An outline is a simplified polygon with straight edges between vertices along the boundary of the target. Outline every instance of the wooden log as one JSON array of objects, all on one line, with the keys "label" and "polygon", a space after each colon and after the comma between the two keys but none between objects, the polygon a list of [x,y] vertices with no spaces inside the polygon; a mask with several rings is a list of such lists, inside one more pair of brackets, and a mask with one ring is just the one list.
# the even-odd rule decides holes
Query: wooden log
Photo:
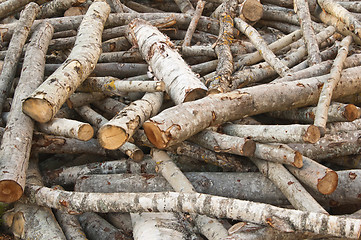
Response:
[{"label": "wooden log", "polygon": [[121,230],[123,233],[129,236],[132,236],[133,229],[130,214],[128,213],[108,213],[107,215],[106,213],[105,219],[109,222],[114,226]]},{"label": "wooden log", "polygon": [[[229,93],[219,94],[212,96],[208,96],[202,99],[176,106],[163,111],[159,114],[144,123],[143,127],[148,138],[157,148],[164,148],[176,144],[184,140],[211,125],[214,125],[238,119],[244,117],[277,110],[282,110],[314,104],[317,100],[320,90],[317,86],[321,83],[319,79],[311,78],[306,80],[284,83],[262,85],[233,91]],[[340,81],[334,92],[334,97],[336,98],[346,94],[351,94],[361,90],[358,86],[359,79],[357,75],[359,68],[350,68],[343,71]],[[277,96],[282,96],[282,100],[277,100]],[[203,111],[205,106],[209,106],[207,111]],[[194,119],[190,123],[188,119]],[[351,81],[346,79],[354,79]]]},{"label": "wooden log", "polygon": [[161,92],[165,90],[165,86],[164,82],[160,81],[133,81],[121,80],[117,78],[111,77],[91,77],[86,79],[83,83],[78,89],[80,91],[98,92],[102,92],[111,95],[118,95],[123,96],[125,92]]},{"label": "wooden log", "polygon": [[256,148],[256,144],[252,140],[245,138],[229,136],[227,135],[218,133],[211,130],[205,130],[191,137],[190,140],[194,143],[196,143],[206,148],[216,152],[225,152],[239,155],[244,156],[253,156]]},{"label": "wooden log", "polygon": [[271,180],[282,192],[290,202],[294,208],[305,211],[318,212],[328,214],[328,213],[306,190],[301,184],[293,175],[289,173],[285,167],[278,163],[274,163],[265,161],[261,159],[255,158],[251,158],[253,162],[257,165],[263,175]]},{"label": "wooden log", "polygon": [[349,46],[352,41],[352,36],[347,36],[342,40],[339,51],[337,55],[331,68],[330,75],[326,82],[323,84],[316,110],[315,115],[314,125],[320,128],[321,134],[324,135],[325,131],[326,124],[327,122],[328,110],[331,100],[334,88],[338,83],[340,79],[342,68],[343,70],[343,64],[348,54]]},{"label": "wooden log", "polygon": [[336,134],[339,132],[349,132],[354,131],[361,130],[361,119],[357,119],[351,122],[338,122],[328,123],[327,126],[327,133],[330,134]]},{"label": "wooden log", "polygon": [[256,29],[251,26],[239,18],[235,18],[234,20],[236,28],[238,29],[248,37],[268,64],[273,67],[274,70],[281,76],[285,76],[286,72],[289,70],[287,66],[278,58],[276,56],[268,46]]},{"label": "wooden log", "polygon": [[[183,172],[192,184],[197,192],[232,198],[240,199],[277,205],[285,205],[290,204],[280,190],[266,177],[260,173],[250,172],[237,173],[233,172]],[[82,175],[76,179],[75,189],[81,192],[102,192],[106,193],[119,192],[149,192],[174,191],[165,178],[153,172],[154,173],[138,173],[102,174],[98,173]]]},{"label": "wooden log", "polygon": [[95,126],[96,132],[100,128],[96,127],[100,125],[100,126],[105,124],[108,120],[94,110],[88,105],[86,105],[75,109],[78,114],[84,119],[92,125]]},{"label": "wooden log", "polygon": [[79,221],[87,236],[90,240],[94,240],[98,239],[100,240],[115,239],[121,239],[128,240],[133,239],[128,236],[124,234],[118,229],[113,226],[103,218],[98,215],[98,214],[91,212],[85,212],[78,217]]},{"label": "wooden log", "polygon": [[130,51],[111,52],[105,52],[101,54],[98,60],[98,63],[117,62],[132,63],[138,63],[143,61],[143,59],[138,51],[128,50]]},{"label": "wooden log", "polygon": [[91,139],[94,135],[94,131],[92,127],[89,123],[86,123],[74,120],[63,118],[53,118],[51,121],[44,123],[37,124],[37,127],[41,132],[52,135],[64,136],[65,137],[78,139],[83,141],[87,141]]},{"label": "wooden log", "polygon": [[294,8],[299,20],[303,35],[303,39],[307,47],[309,65],[311,66],[319,63],[322,61],[318,44],[316,40],[315,33],[312,27],[311,17],[307,1],[305,0],[294,0]]},{"label": "wooden log", "polygon": [[134,46],[138,46],[144,59],[147,61],[152,70],[155,77],[163,80],[166,86],[166,90],[176,104],[197,99],[205,96],[207,88],[200,81],[182,59],[178,53],[171,49],[172,45],[166,37],[157,30],[157,29],[141,19],[134,20],[129,26],[128,37]]},{"label": "wooden log", "polygon": [[[152,151],[152,159],[156,162],[157,170],[169,183],[175,191],[180,192],[196,192],[190,181],[186,177],[182,172],[175,164],[166,152],[153,148]],[[211,240],[222,239],[228,235],[227,231],[221,223],[216,219],[210,218],[206,216],[202,215],[191,214],[191,216],[194,220],[196,226],[200,232],[202,234]]]},{"label": "wooden log", "polygon": [[277,29],[283,32],[284,33],[289,34],[295,31],[296,31],[300,30],[300,27],[292,24],[277,21],[267,20],[260,20],[256,23],[263,25],[261,26],[265,26]]},{"label": "wooden log", "polygon": [[338,1],[337,3],[347,10],[351,12],[360,13],[361,13],[361,3],[357,1],[353,1],[343,2]]},{"label": "wooden log", "polygon": [[0,5],[0,14],[1,18],[4,18],[13,14],[17,11],[31,2],[34,2],[31,0],[9,0],[2,2]]},{"label": "wooden log", "polygon": [[193,14],[195,10],[193,6],[189,0],[175,0],[175,2],[178,6],[182,13],[191,14]]},{"label": "wooden log", "polygon": [[[330,216],[320,213],[302,212],[304,211],[280,208],[265,204],[227,198],[204,194],[194,193],[175,193],[171,192],[151,193],[112,193],[108,194],[100,193],[85,193],[54,190],[44,187],[33,185],[28,185],[26,192],[29,200],[41,206],[46,206],[73,212],[95,211],[102,212],[139,211],[145,212],[150,211],[173,211],[204,214],[214,217],[221,218],[240,219],[246,221],[264,225],[271,223],[274,228],[286,231],[296,231],[294,230],[308,231],[320,234],[327,234],[352,238],[358,238],[360,234],[361,220],[334,216]],[[283,219],[288,219],[286,223]]]},{"label": "wooden log", "polygon": [[308,142],[313,143],[317,142],[320,138],[320,133],[318,128],[313,125],[301,125],[297,124],[287,125],[244,125],[230,124],[226,124],[222,126],[222,131],[227,134],[234,136],[243,137],[247,137],[259,142],[270,143],[279,143],[302,142]]},{"label": "wooden log", "polygon": [[240,4],[239,8],[239,12],[240,12],[239,16],[242,20],[247,22],[248,23],[254,24],[255,23],[262,18],[263,12],[263,6],[260,2],[259,0],[245,0]]},{"label": "wooden log", "polygon": [[[359,108],[352,104],[346,104],[335,102],[331,102],[331,103],[328,109],[328,114],[327,119],[328,123],[337,122],[351,122],[360,117],[361,112]],[[286,119],[299,122],[308,123],[314,123],[316,107],[307,107],[305,108],[295,109],[284,111],[269,112],[269,116],[277,118]]]},{"label": "wooden log", "polygon": [[145,121],[159,112],[163,99],[163,93],[146,93],[142,99],[135,101],[121,111],[108,122],[105,125],[101,126],[98,132],[98,139],[100,143],[104,148],[109,149],[114,149],[118,148],[124,144],[134,133],[137,129],[141,127],[144,122]]},{"label": "wooden log", "polygon": [[83,3],[87,1],[85,0],[65,0],[67,1],[61,0],[54,0],[56,1],[51,1],[42,5],[40,12],[38,13],[37,18],[43,18],[58,17],[63,15],[64,11],[75,5],[78,5]]},{"label": "wooden log", "polygon": [[182,45],[182,50],[183,48],[183,47],[190,46],[191,41],[193,33],[195,32],[197,24],[202,13],[205,3],[205,1],[199,0],[197,3],[196,10],[195,8],[194,14],[187,30],[186,35],[184,39],[184,41]]},{"label": "wooden log", "polygon": [[119,101],[109,97],[103,100],[94,102],[91,104],[93,105],[98,109],[108,114],[109,115],[111,115],[111,119],[114,116],[124,108],[127,106],[127,105],[122,102]]},{"label": "wooden log", "polygon": [[[30,95],[23,103],[23,111],[32,118],[39,122],[46,122],[52,119],[61,106],[66,100],[68,98],[93,70],[100,54],[101,35],[105,21],[110,11],[110,7],[105,2],[95,2],[88,10],[79,28],[76,43],[66,62]],[[88,31],[90,27],[93,31]]]},{"label": "wooden log", "polygon": [[45,56],[49,42],[52,36],[53,30],[52,25],[46,24],[40,26],[33,34],[26,52],[21,77],[15,92],[11,108],[11,113],[8,121],[6,130],[2,139],[1,146],[0,168],[3,172],[0,178],[0,201],[5,202],[13,202],[17,200],[21,197],[25,183],[25,173],[28,163],[29,158],[34,125],[33,121],[21,111],[21,101],[37,87],[43,81],[43,77],[45,61]]},{"label": "wooden log", "polygon": [[102,93],[97,92],[87,93],[83,93],[78,92],[71,94],[69,98],[65,100],[67,105],[70,109],[79,107],[96,102],[100,101],[106,98],[106,95]]},{"label": "wooden log", "polygon": [[[16,73],[16,69],[20,59],[22,52],[23,47],[28,36],[32,25],[35,19],[36,15],[39,10],[39,6],[34,3],[30,3],[23,11],[19,20],[16,25],[13,36],[10,41],[9,45],[2,68],[0,76],[0,89],[1,93],[0,100],[0,114],[2,111],[2,109],[11,87]],[[16,3],[22,3],[25,5],[28,1],[24,4],[24,1],[8,1],[0,4],[0,14],[1,12],[1,6],[6,7],[17,5]],[[1,14],[0,16],[4,16],[6,14]],[[10,9],[5,10],[9,11]]]}]

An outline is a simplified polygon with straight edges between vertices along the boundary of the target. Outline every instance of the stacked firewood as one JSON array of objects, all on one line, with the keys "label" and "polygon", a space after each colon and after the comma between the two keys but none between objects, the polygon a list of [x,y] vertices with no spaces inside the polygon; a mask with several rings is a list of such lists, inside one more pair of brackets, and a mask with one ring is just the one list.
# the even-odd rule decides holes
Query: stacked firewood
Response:
[{"label": "stacked firewood", "polygon": [[361,2],[328,0],[197,0],[158,0],[154,1],[86,0],[0,0],[1,59],[0,90],[1,135],[0,158],[0,201],[8,210],[2,214],[3,230],[20,239],[257,239],[328,239],[332,238],[357,239],[361,233],[361,154],[361,110],[358,106],[361,102]]}]

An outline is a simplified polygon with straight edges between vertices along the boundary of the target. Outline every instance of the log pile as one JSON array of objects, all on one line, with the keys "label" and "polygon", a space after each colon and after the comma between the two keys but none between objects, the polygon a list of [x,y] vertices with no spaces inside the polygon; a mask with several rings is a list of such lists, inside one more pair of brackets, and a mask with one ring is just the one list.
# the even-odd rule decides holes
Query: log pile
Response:
[{"label": "log pile", "polygon": [[361,84],[361,3],[356,1],[307,0],[160,0],[154,1],[106,0],[54,0],[50,1],[0,0],[1,61],[0,88],[1,137],[0,154],[0,202],[9,209],[2,214],[2,230],[20,239],[234,239],[359,239],[361,232],[361,118],[360,100]]}]

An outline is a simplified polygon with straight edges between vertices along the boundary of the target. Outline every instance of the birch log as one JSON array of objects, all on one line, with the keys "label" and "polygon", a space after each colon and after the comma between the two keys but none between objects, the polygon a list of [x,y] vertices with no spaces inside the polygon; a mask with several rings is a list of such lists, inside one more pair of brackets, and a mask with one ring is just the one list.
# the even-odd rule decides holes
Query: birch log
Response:
[{"label": "birch log", "polygon": [[87,1],[85,0],[54,0],[56,1],[52,1],[45,3],[47,4],[42,5],[41,9],[37,17],[38,18],[48,18],[52,17],[61,16],[66,10],[70,8],[74,5],[78,5],[83,3]]},{"label": "birch log", "polygon": [[[162,175],[169,183],[175,191],[180,192],[195,192],[194,188],[190,182],[182,172],[175,164],[166,152],[152,148],[152,158],[156,163],[159,171]],[[213,219],[203,215],[191,214],[192,218],[194,218],[195,223],[199,231],[210,240],[223,239],[228,235],[227,231],[221,223],[217,219]]]},{"label": "birch log", "polygon": [[100,46],[101,42],[101,36],[104,25],[110,11],[110,7],[104,2],[94,2],[85,15],[81,25],[79,26],[77,38],[75,45],[65,63],[58,69],[27,98],[23,103],[23,111],[32,118],[39,122],[46,122],[51,120],[66,100],[86,78],[93,70],[99,57],[101,50]]},{"label": "birch log", "polygon": [[21,111],[21,101],[37,87],[43,81],[43,77],[45,62],[45,54],[54,30],[50,24],[40,25],[31,38],[31,39],[24,58],[23,68],[19,82],[14,95],[10,112],[11,112],[4,135],[2,139],[0,151],[0,168],[2,172],[0,179],[0,201],[7,202],[12,202],[17,200],[21,197],[25,183],[25,172],[27,168],[30,152],[34,125],[33,121]]},{"label": "birch log", "polygon": [[[198,100],[170,108],[153,117],[144,123],[143,127],[148,138],[152,144],[159,148],[164,148],[178,143],[186,139],[209,126],[218,124],[238,119],[244,117],[277,110],[284,110],[313,104],[318,101],[320,90],[318,86],[323,83],[317,77],[293,82],[262,85],[233,91],[228,93],[212,95]],[[333,94],[335,98],[355,93],[361,91],[360,77],[358,73],[361,69],[360,67],[346,69],[342,73],[341,79]],[[188,119],[192,119],[191,123]],[[207,109],[205,112],[205,105]]]},{"label": "birch log", "polygon": [[30,201],[42,206],[46,206],[64,210],[75,213],[88,211],[105,212],[116,212],[129,211],[134,212],[138,211],[142,212],[169,211],[194,213],[203,214],[214,217],[221,218],[227,218],[246,221],[264,225],[271,224],[274,228],[285,231],[307,231],[322,234],[329,234],[335,236],[354,238],[359,238],[361,229],[361,220],[334,216],[330,216],[320,213],[305,212],[296,210],[280,208],[265,204],[196,193],[177,193],[171,192],[149,193],[112,193],[108,194],[100,193],[88,193],[61,191],[34,185],[27,185],[26,193]]},{"label": "birch log", "polygon": [[[13,36],[10,41],[9,45],[2,68],[0,76],[0,93],[1,91],[0,100],[0,114],[7,98],[15,76],[17,67],[21,56],[24,45],[29,34],[31,26],[32,26],[35,19],[36,15],[39,10],[39,6],[34,3],[30,3],[24,10],[21,15],[19,20],[16,24]],[[10,4],[9,6],[16,4],[17,1],[8,1],[0,5],[0,13],[1,11],[1,7],[5,5]],[[6,14],[1,14],[0,16],[4,16]],[[18,2],[24,2],[23,0]],[[10,9],[5,10],[9,11]]]},{"label": "birch log", "polygon": [[[34,1],[32,0],[8,0],[6,1],[1,3],[0,6],[0,18],[4,18],[13,14],[20,9],[28,4],[29,3]],[[27,32],[29,30],[28,28]]]},{"label": "birch log", "polygon": [[180,104],[184,102],[191,101],[205,96],[207,89],[201,82],[184,61],[177,52],[172,49],[173,45],[168,38],[158,31],[159,30],[141,19],[137,19],[130,23],[127,33],[127,37],[133,45],[138,47],[143,57],[148,63],[155,77],[159,80],[161,80],[165,83],[167,92],[176,104]]},{"label": "birch log", "polygon": [[100,128],[98,132],[98,139],[100,143],[104,148],[109,149],[116,149],[123,145],[134,133],[144,122],[146,120],[158,113],[162,104],[163,100],[163,93],[146,93],[142,99],[134,101],[127,107],[126,107],[115,116],[108,122],[102,126]]}]

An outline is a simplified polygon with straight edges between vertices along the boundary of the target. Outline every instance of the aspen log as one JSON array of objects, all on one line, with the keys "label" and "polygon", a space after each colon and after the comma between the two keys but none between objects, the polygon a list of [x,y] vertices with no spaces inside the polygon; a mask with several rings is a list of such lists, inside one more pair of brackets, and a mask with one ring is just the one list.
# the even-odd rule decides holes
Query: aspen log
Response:
[{"label": "aspen log", "polygon": [[32,120],[21,111],[22,100],[42,83],[43,77],[46,51],[53,33],[52,25],[46,24],[40,25],[31,38],[30,43],[27,49],[20,80],[16,89],[10,112],[11,112],[4,135],[1,142],[0,167],[2,172],[0,179],[0,201],[5,202],[13,202],[17,200],[21,197],[25,183],[25,172],[27,168],[30,153],[34,124]]},{"label": "aspen log", "polygon": [[167,37],[166,37],[154,27],[143,20],[139,19],[135,19],[129,26],[127,37],[128,37],[132,44],[138,47],[143,57],[148,63],[153,72],[154,76],[165,83],[167,92],[176,104],[180,104],[187,101],[191,101],[205,96],[207,89],[196,76],[180,56],[179,54],[172,49],[172,44]]},{"label": "aspen log", "polygon": [[[10,41],[9,45],[2,68],[0,76],[0,89],[1,93],[0,98],[0,114],[2,111],[2,109],[8,95],[14,79],[16,72],[16,67],[19,62],[22,52],[23,47],[28,36],[32,25],[35,19],[36,15],[39,10],[39,6],[35,3],[30,3],[23,11],[19,20],[16,25],[13,36]],[[1,6],[8,7],[7,4],[13,5],[17,2],[25,2],[23,1],[7,1],[7,2],[0,4],[0,13],[1,11]],[[6,14],[1,14],[0,16],[4,16]],[[27,3],[31,1],[26,1]]]},{"label": "aspen log", "polygon": [[227,218],[246,221],[264,225],[271,224],[274,228],[285,231],[308,231],[320,234],[329,234],[335,236],[354,238],[359,238],[361,229],[361,220],[327,215],[320,213],[305,212],[296,210],[280,208],[265,204],[233,199],[198,193],[177,193],[171,192],[149,193],[88,193],[61,191],[34,185],[27,185],[26,191],[29,201],[33,202],[41,206],[46,206],[63,210],[75,213],[90,211],[103,212],[139,211],[144,212],[167,211],[197,213],[219,218]]},{"label": "aspen log", "polygon": [[66,62],[43,83],[23,102],[23,111],[32,118],[39,122],[46,122],[51,120],[66,100],[68,98],[93,70],[100,54],[101,35],[105,21],[107,18],[111,8],[104,2],[94,2],[85,15],[81,25],[79,26],[77,38],[75,45]]},{"label": "aspen log", "polygon": [[[285,110],[291,108],[306,106],[317,102],[320,91],[318,87],[322,83],[319,79],[313,78],[292,82],[262,85],[253,87],[245,88],[227,93],[208,96],[204,98],[167,109],[144,123],[143,127],[148,138],[152,144],[159,148],[164,148],[178,143],[186,139],[209,126],[218,124],[238,119],[244,117],[277,110]],[[347,69],[343,71],[339,84],[335,89],[333,95],[336,98],[361,91],[359,81],[361,80],[357,74],[360,69],[359,67]],[[203,110],[207,105],[207,111]],[[282,96],[281,100],[277,96]],[[194,119],[190,123],[189,119]]]}]

